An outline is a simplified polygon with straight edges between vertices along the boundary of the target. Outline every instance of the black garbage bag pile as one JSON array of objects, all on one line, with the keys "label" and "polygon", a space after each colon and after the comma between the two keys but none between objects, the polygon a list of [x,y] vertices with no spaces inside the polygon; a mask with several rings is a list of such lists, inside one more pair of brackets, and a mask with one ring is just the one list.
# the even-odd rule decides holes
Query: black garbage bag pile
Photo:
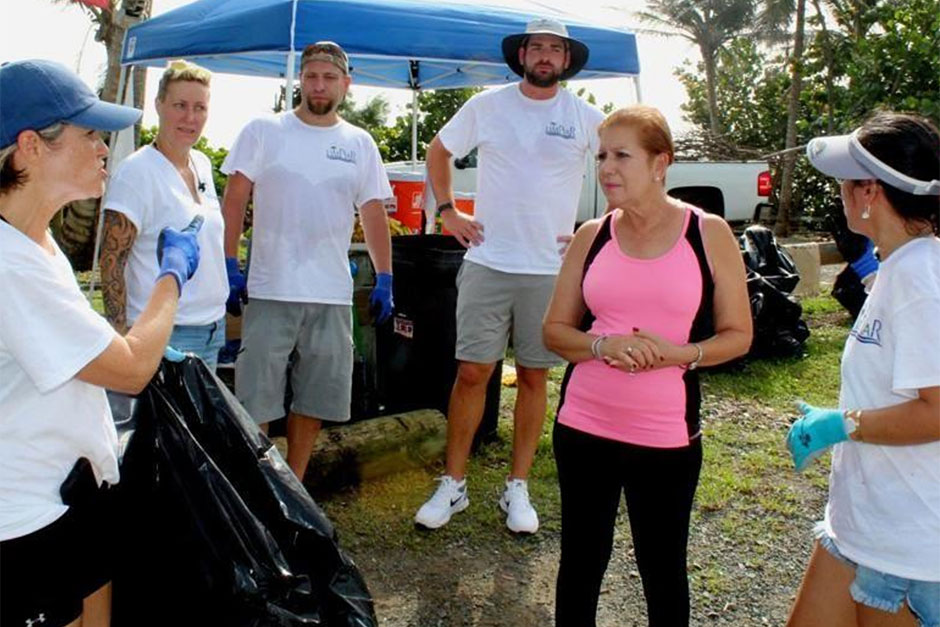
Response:
[{"label": "black garbage bag pile", "polygon": [[753,342],[747,356],[751,358],[788,357],[801,354],[804,344],[810,333],[806,324],[802,319],[802,307],[791,295],[800,278],[795,264],[787,252],[778,245],[771,230],[762,226],[755,225],[747,228],[741,238],[742,252],[747,272],[747,283],[754,328]]},{"label": "black garbage bag pile", "polygon": [[181,363],[163,362],[152,382],[117,420],[121,441],[126,443],[116,497],[118,509],[115,538],[119,552],[113,584],[113,623],[115,627],[151,625],[249,627],[319,625],[361,627],[377,625],[371,595],[355,564],[341,551],[333,526],[234,397],[198,358],[188,357]]},{"label": "black garbage bag pile", "polygon": [[850,264],[859,259],[866,251],[869,239],[862,235],[854,233],[848,229],[847,221],[841,208],[829,212],[825,221],[826,226],[832,235],[838,250],[847,263],[844,269],[837,275],[832,290],[833,297],[850,313],[853,318],[857,318],[867,297],[865,288],[857,274]]}]

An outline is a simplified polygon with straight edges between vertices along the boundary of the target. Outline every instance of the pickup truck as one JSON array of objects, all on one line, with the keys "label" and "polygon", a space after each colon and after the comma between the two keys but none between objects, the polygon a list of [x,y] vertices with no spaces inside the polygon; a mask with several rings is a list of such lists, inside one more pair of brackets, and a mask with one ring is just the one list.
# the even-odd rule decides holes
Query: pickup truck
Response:
[{"label": "pickup truck", "polygon": [[[769,200],[772,184],[768,164],[762,161],[724,162],[676,162],[667,171],[667,190],[670,195],[725,218],[728,222],[738,224],[757,221],[763,209],[770,207]],[[606,201],[597,180],[595,163],[592,158],[587,164],[576,220],[578,224],[601,215],[607,210]],[[459,159],[454,162],[453,177],[454,191],[459,195],[472,195],[476,188],[476,157],[472,152],[469,158]],[[394,188],[396,181],[421,182],[425,175],[424,163],[394,162],[385,165]],[[416,210],[433,207],[433,199],[427,194],[415,198]]]}]

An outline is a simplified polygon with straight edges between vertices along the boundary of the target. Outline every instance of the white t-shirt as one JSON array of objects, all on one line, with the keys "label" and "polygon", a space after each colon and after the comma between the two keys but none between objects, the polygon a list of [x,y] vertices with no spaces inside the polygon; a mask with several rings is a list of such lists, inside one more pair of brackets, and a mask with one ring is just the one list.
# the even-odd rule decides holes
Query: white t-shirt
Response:
[{"label": "white t-shirt", "polygon": [[[829,499],[824,523],[843,555],[860,564],[899,577],[940,582],[940,442],[900,446],[877,445],[853,441],[837,445],[833,452]],[[871,291],[847,341],[843,354],[840,407],[844,409],[875,409],[899,404],[918,397],[918,389],[940,385],[940,239],[925,238],[913,240],[892,253],[881,265]]]},{"label": "white t-shirt", "polygon": [[4,296],[0,310],[0,541],[27,535],[50,524],[67,511],[58,493],[61,485],[79,457],[89,458],[98,481],[118,482],[117,437],[104,389],[73,378],[80,370],[106,349],[116,334],[109,324],[92,309],[77,285],[70,264],[58,246],[54,257],[7,223],[0,221],[0,292]]},{"label": "white t-shirt", "polygon": [[144,146],[120,163],[111,178],[103,207],[124,214],[137,229],[137,235],[130,252],[125,270],[127,298],[127,321],[130,326],[146,307],[159,271],[156,252],[160,231],[168,226],[178,229],[186,227],[196,215],[203,215],[205,220],[198,237],[200,248],[200,261],[196,272],[183,289],[174,323],[178,325],[207,325],[225,316],[225,303],[229,293],[223,248],[224,222],[213,182],[211,161],[202,153],[194,150],[190,154],[197,180],[205,184],[205,191],[198,191],[200,202],[196,203],[182,177],[170,161],[152,146]]},{"label": "white t-shirt", "polygon": [[522,274],[555,275],[562,264],[557,236],[572,235],[588,156],[596,154],[598,146],[597,127],[604,118],[603,112],[562,88],[550,100],[535,100],[524,96],[518,83],[478,94],[470,99],[439,132],[439,138],[450,153],[460,158],[478,146],[477,190],[474,211],[475,217],[484,227],[484,243],[468,250],[466,259],[499,271]]},{"label": "white t-shirt", "polygon": [[305,124],[292,111],[254,120],[243,129],[222,166],[222,171],[228,175],[238,171],[252,181],[254,206],[251,251],[247,289],[250,297],[280,301],[351,305],[353,286],[348,263],[348,254],[356,210],[368,201],[392,197],[392,191],[375,142],[367,132],[342,120],[329,128]]}]

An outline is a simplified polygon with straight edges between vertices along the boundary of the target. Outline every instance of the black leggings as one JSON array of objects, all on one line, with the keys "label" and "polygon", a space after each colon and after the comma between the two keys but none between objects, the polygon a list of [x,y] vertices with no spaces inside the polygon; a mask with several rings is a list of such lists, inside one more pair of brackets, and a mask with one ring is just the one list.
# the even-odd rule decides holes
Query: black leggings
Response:
[{"label": "black leggings", "polygon": [[591,435],[555,422],[553,438],[561,495],[562,517],[561,558],[556,591],[556,626],[561,627],[594,626],[600,586],[612,551],[614,527],[622,491],[625,495],[638,569],[642,580],[651,627],[688,625],[690,606],[686,559],[690,513],[702,463],[701,441],[698,437],[688,447],[665,449],[637,446]]}]

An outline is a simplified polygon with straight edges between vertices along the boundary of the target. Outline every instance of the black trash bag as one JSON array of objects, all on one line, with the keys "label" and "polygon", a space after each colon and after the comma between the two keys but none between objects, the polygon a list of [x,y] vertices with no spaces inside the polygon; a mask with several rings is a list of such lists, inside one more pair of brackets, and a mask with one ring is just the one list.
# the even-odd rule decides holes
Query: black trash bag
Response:
[{"label": "black trash bag", "polygon": [[833,297],[849,312],[853,319],[857,318],[867,298],[867,293],[863,284],[856,273],[851,266],[846,265],[836,278],[831,292]]},{"label": "black trash bag", "polygon": [[252,627],[318,625],[361,627],[377,625],[371,596],[354,563],[340,550],[335,529],[224,384],[198,358],[188,357],[182,363],[163,362],[155,378],[133,404],[131,418],[116,416],[126,450],[121,461],[121,480],[117,487],[119,514],[116,527],[119,551],[114,579],[112,624],[116,627],[150,625]]},{"label": "black trash bag", "polygon": [[754,329],[753,340],[747,358],[790,357],[801,354],[804,344],[810,333],[806,323],[802,319],[802,307],[791,295],[800,278],[795,264],[789,254],[777,244],[772,232],[765,227],[755,225],[747,228],[741,238],[742,253],[747,270],[747,284]]},{"label": "black trash bag", "polygon": [[[857,260],[866,252],[868,244],[868,237],[850,231],[843,211],[839,208],[830,211],[825,220],[826,227],[832,235],[837,248],[845,261],[850,264]],[[832,289],[832,295],[850,314],[853,318],[857,318],[867,297],[865,288],[857,274],[849,264],[837,276]]]}]

